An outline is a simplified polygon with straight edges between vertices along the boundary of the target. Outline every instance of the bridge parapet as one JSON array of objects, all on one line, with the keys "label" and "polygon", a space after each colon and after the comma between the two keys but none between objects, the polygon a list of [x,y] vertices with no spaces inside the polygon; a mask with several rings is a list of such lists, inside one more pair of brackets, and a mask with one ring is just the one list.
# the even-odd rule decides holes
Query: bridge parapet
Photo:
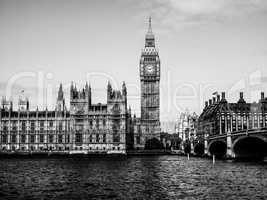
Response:
[{"label": "bridge parapet", "polygon": [[[229,132],[226,134],[218,135],[207,137],[207,153],[208,155],[212,155],[212,153],[216,152],[216,145],[217,145],[219,149],[221,154],[225,152],[225,156],[231,158],[240,157],[241,153],[237,154],[236,153],[237,151],[241,152],[240,151],[244,152],[245,151],[240,149],[246,148],[245,147],[249,149],[250,145],[255,147],[255,149],[260,149],[256,153],[252,148],[253,155],[257,155],[256,154],[260,155],[262,154],[260,151],[266,152],[267,155],[267,130],[265,129],[255,129],[253,130],[235,132],[233,133]],[[225,151],[221,148],[223,142],[225,145]],[[245,156],[243,152],[242,154],[243,158]],[[250,155],[248,151],[246,155]],[[242,140],[246,142],[243,144]],[[235,146],[239,145],[239,147],[238,148]],[[258,148],[257,145],[261,146]]]}]

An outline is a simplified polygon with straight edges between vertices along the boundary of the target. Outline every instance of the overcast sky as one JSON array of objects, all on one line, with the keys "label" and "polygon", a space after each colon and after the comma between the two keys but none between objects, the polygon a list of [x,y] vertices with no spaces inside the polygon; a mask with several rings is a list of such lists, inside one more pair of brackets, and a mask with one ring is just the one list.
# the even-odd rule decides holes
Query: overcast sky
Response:
[{"label": "overcast sky", "polygon": [[[68,85],[73,81],[81,86],[86,80],[90,81],[93,91],[93,103],[101,102],[105,103],[107,80],[111,79],[114,85],[121,87],[122,80],[126,82],[128,89],[128,101],[135,113],[140,114],[140,95],[139,62],[141,50],[144,46],[144,39],[148,24],[148,17],[152,16],[152,28],[155,35],[161,61],[161,117],[163,121],[174,120],[180,111],[188,107],[190,111],[201,112],[204,101],[211,97],[212,92],[228,91],[229,101],[236,101],[240,90],[245,91],[245,97],[250,100],[256,100],[261,89],[267,93],[266,81],[267,65],[267,0],[160,0],[150,1],[144,0],[88,1],[26,0],[22,1],[0,0],[0,95],[6,95],[7,82],[13,83],[11,95],[16,103],[19,91],[23,89],[32,102],[30,107],[43,106],[53,107],[56,99],[55,93],[60,82],[62,82],[66,92],[65,97],[69,99]],[[53,95],[43,100],[38,99],[41,93],[45,94],[51,91]]]}]

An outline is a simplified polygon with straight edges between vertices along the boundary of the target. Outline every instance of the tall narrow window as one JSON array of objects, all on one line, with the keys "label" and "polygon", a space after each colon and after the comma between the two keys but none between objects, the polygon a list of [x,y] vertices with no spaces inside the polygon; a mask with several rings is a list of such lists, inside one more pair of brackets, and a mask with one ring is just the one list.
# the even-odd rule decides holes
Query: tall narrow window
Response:
[{"label": "tall narrow window", "polygon": [[16,141],[17,136],[15,134],[11,136],[11,141],[13,144],[17,142]]},{"label": "tall narrow window", "polygon": [[30,143],[35,143],[35,135],[30,135]]},{"label": "tall narrow window", "polygon": [[80,133],[76,133],[75,138],[75,142],[78,143],[82,143],[83,142],[82,138],[82,134]]},{"label": "tall narrow window", "polygon": [[[222,133],[225,133],[226,132],[225,127],[225,119],[224,114],[221,118],[221,125]],[[213,131],[212,131],[213,133],[215,132]]]},{"label": "tall narrow window", "polygon": [[252,129],[253,119],[252,120],[252,116],[253,115],[249,114],[249,129]]},{"label": "tall narrow window", "polygon": [[12,129],[13,131],[17,131],[17,123],[15,122],[14,121]]},{"label": "tall narrow window", "polygon": [[44,135],[43,134],[39,135],[40,140],[39,138],[40,142],[40,143],[44,143]]},{"label": "tall narrow window", "polygon": [[97,117],[96,122],[96,127],[98,130],[99,126],[99,119]]},{"label": "tall narrow window", "polygon": [[44,121],[41,121],[40,124],[40,131],[43,132],[44,130]]},{"label": "tall narrow window", "polygon": [[139,144],[140,144],[140,136],[136,136],[136,143]]},{"label": "tall narrow window", "polygon": [[63,139],[63,135],[59,134],[61,135],[58,135],[58,143],[61,144],[62,144]]},{"label": "tall narrow window", "polygon": [[246,130],[247,128],[247,116],[244,115],[243,118],[243,129]]},{"label": "tall narrow window", "polygon": [[236,117],[237,116],[233,115],[232,124],[232,129],[234,133],[236,130]]},{"label": "tall narrow window", "polygon": [[33,121],[31,121],[31,132],[33,133],[35,130],[35,122]]},{"label": "tall narrow window", "polygon": [[103,134],[103,143],[106,143],[106,134]]},{"label": "tall narrow window", "polygon": [[26,136],[27,135],[23,134],[19,137],[21,137],[21,143],[25,143],[26,141]]},{"label": "tall narrow window", "polygon": [[242,125],[241,116],[239,114],[238,119],[238,130],[241,130],[242,129]]},{"label": "tall narrow window", "polygon": [[264,127],[263,126],[263,118],[261,114],[259,117],[260,124],[260,128]]},{"label": "tall narrow window", "polygon": [[62,122],[59,122],[59,132],[62,132],[63,128]]},{"label": "tall narrow window", "polygon": [[254,128],[258,128],[258,116],[256,114],[254,117]]},{"label": "tall narrow window", "polygon": [[8,126],[6,122],[4,124],[3,131],[6,132],[8,131]]},{"label": "tall narrow window", "polygon": [[53,127],[53,121],[50,121],[49,124],[50,127]]},{"label": "tall narrow window", "polygon": [[49,143],[53,143],[54,137],[54,135],[50,134],[49,137]]},{"label": "tall narrow window", "polygon": [[25,132],[26,130],[26,122],[24,120],[22,123],[22,131]]},{"label": "tall narrow window", "polygon": [[69,143],[70,143],[70,135],[66,135],[66,141],[64,142]]},{"label": "tall narrow window", "polygon": [[5,133],[3,136],[2,134],[2,138],[3,144],[7,144],[8,143],[7,136]]}]

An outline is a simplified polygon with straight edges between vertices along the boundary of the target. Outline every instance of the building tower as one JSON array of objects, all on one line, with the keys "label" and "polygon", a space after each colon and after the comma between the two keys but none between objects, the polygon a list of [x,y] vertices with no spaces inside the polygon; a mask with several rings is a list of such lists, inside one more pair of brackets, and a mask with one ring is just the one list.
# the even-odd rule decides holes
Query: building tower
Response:
[{"label": "building tower", "polygon": [[141,93],[141,129],[143,138],[141,143],[145,143],[149,140],[153,138],[160,139],[160,86],[159,88],[160,82],[160,61],[158,51],[155,47],[155,39],[154,35],[152,31],[151,20],[151,16],[149,19],[149,24],[148,31],[145,37],[145,48],[142,50],[140,62],[140,71]]},{"label": "building tower", "polygon": [[66,110],[65,103],[64,94],[63,90],[62,83],[61,83],[59,88],[57,100],[56,109],[57,112],[64,112]]}]

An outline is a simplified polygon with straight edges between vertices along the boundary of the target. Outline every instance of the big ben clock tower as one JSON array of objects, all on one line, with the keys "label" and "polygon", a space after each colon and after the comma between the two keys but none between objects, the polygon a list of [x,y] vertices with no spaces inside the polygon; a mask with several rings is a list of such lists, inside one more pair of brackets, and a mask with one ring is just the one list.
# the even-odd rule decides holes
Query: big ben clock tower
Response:
[{"label": "big ben clock tower", "polygon": [[140,70],[141,92],[141,120],[142,142],[144,146],[149,140],[155,138],[160,140],[160,61],[158,51],[155,47],[155,39],[154,35],[152,31],[151,22],[151,18],[149,18],[149,24],[148,31],[145,37],[145,47],[142,51],[140,62]]}]

